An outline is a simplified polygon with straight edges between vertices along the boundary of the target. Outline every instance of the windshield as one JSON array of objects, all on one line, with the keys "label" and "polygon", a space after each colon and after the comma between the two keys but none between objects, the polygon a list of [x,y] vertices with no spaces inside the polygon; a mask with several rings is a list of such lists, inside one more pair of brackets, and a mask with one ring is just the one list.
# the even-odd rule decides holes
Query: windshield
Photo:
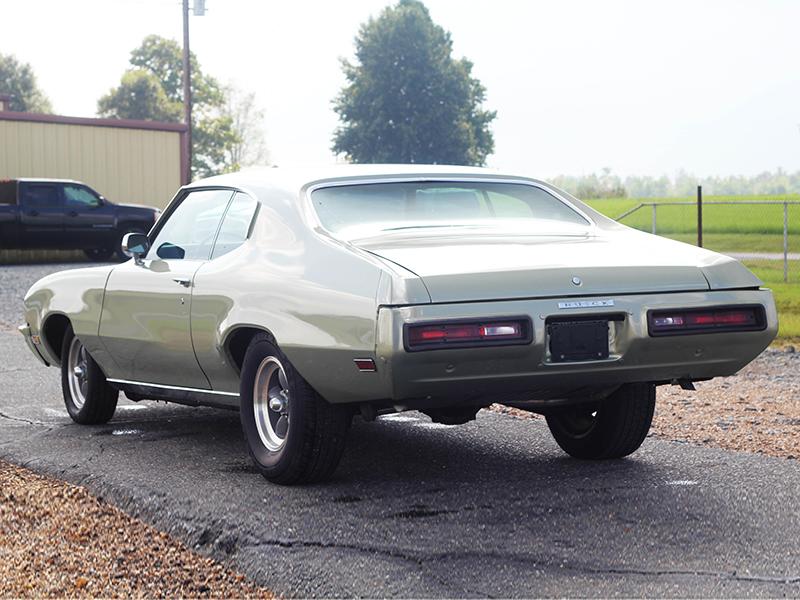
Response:
[{"label": "windshield", "polygon": [[322,225],[329,231],[351,237],[374,235],[384,232],[431,227],[500,227],[527,228],[530,224],[541,230],[543,220],[587,227],[589,221],[573,208],[544,189],[533,185],[510,183],[476,182],[395,182],[325,187],[314,190],[311,195],[312,202]]}]

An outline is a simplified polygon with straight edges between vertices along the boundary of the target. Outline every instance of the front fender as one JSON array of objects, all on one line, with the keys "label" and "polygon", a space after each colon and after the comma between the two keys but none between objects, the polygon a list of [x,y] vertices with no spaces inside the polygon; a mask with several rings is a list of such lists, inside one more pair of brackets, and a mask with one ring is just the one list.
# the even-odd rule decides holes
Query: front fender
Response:
[{"label": "front fender", "polygon": [[29,329],[30,336],[39,336],[40,342],[37,348],[47,363],[60,364],[60,345],[65,327],[51,325],[65,318],[72,324],[75,334],[101,366],[107,361],[102,360],[107,354],[98,336],[98,329],[107,279],[115,265],[99,267],[75,269],[58,272],[41,279],[30,288],[23,301],[26,325]]}]

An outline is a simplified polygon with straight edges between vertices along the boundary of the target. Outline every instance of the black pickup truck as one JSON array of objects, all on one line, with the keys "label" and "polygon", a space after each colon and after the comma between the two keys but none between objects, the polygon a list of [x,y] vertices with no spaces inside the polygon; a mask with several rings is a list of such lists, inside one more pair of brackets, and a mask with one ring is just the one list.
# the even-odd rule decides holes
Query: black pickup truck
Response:
[{"label": "black pickup truck", "polygon": [[0,249],[38,249],[83,250],[91,260],[108,260],[115,252],[121,260],[128,258],[121,250],[121,238],[128,232],[148,232],[153,225],[160,211],[155,208],[140,206],[120,205],[110,202],[86,185],[77,181],[65,180],[20,178],[0,181]]}]

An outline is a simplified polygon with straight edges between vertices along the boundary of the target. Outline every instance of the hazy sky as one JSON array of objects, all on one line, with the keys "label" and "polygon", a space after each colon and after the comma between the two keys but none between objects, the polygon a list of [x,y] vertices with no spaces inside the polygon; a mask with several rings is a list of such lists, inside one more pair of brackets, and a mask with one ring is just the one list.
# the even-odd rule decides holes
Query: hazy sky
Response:
[{"label": "hazy sky", "polygon": [[[583,175],[608,167],[620,175],[672,175],[682,168],[697,176],[754,175],[767,170],[800,171],[800,4],[797,0],[651,1],[426,0],[433,20],[452,34],[455,58],[464,56],[474,63],[473,74],[487,87],[486,107],[499,111],[493,126],[496,152],[488,159],[488,167],[548,179],[560,174]],[[206,16],[190,18],[190,45],[205,72],[256,95],[258,104],[266,111],[265,135],[273,164],[332,162],[331,138],[338,121],[330,102],[345,83],[339,58],[353,58],[354,40],[360,25],[390,4],[385,0],[206,0]],[[94,117],[98,98],[119,84],[132,52],[149,33],[182,41],[181,0],[0,0],[0,52],[30,63],[58,115]]]}]

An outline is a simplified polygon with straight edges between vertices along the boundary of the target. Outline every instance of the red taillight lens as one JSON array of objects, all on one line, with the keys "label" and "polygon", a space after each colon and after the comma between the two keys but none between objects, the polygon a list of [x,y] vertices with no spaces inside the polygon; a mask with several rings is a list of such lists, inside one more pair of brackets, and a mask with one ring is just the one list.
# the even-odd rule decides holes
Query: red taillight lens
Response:
[{"label": "red taillight lens", "polygon": [[694,310],[656,311],[649,313],[649,328],[651,336],[705,333],[725,331],[752,331],[765,329],[766,321],[763,307],[758,306],[730,308],[726,307],[715,308],[699,311]]},{"label": "red taillight lens", "polygon": [[525,319],[494,322],[465,322],[412,325],[405,325],[405,343],[406,349],[411,351],[425,349],[460,346],[473,346],[494,345],[505,343],[528,343],[530,339],[530,325],[529,320]]}]

